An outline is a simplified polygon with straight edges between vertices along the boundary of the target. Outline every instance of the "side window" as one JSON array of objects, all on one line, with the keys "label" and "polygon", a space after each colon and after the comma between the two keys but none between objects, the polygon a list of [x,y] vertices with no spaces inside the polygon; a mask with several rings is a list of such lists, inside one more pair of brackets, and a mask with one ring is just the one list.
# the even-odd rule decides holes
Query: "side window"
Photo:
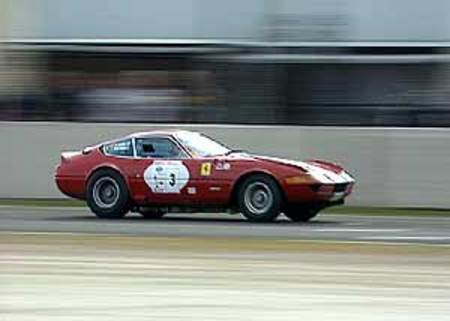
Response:
[{"label": "side window", "polygon": [[138,157],[149,158],[157,158],[170,159],[185,158],[184,154],[174,142],[167,138],[161,138],[156,137],[152,138],[136,138],[136,152]]},{"label": "side window", "polygon": [[116,142],[109,144],[105,145],[103,148],[104,153],[108,155],[121,156],[133,156],[133,150],[132,143],[131,139],[127,139],[127,140]]}]

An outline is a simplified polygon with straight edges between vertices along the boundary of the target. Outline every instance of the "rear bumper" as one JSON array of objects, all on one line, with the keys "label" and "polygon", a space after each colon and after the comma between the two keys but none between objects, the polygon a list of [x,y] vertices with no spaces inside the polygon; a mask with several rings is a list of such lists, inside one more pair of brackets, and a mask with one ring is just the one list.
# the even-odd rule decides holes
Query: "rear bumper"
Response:
[{"label": "rear bumper", "polygon": [[70,197],[80,199],[85,199],[85,182],[83,177],[73,176],[67,176],[55,175],[55,182],[59,190],[64,194]]}]

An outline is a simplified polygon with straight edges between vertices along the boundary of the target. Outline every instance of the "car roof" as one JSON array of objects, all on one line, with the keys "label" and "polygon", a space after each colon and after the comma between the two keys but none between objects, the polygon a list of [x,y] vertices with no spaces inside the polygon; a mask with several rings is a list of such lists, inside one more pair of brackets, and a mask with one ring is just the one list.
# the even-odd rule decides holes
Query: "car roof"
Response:
[{"label": "car roof", "polygon": [[193,131],[174,129],[167,129],[169,130],[164,130],[146,131],[133,133],[125,137],[130,138],[140,138],[154,136],[176,136],[176,134],[185,133],[197,133]]},{"label": "car roof", "polygon": [[132,133],[128,135],[105,141],[91,146],[100,146],[108,144],[117,142],[125,139],[138,138],[142,138],[156,136],[161,136],[166,137],[168,136],[173,137],[181,133],[189,133],[193,134],[197,133],[198,135],[198,132],[185,130],[173,129],[167,129],[169,130],[165,130],[145,131]]}]

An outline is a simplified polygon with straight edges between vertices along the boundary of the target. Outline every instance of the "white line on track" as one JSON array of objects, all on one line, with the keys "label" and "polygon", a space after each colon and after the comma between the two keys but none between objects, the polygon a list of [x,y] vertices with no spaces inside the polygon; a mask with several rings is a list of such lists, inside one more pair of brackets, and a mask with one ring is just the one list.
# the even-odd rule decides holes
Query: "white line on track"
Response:
[{"label": "white line on track", "polygon": [[450,240],[450,236],[365,236],[358,239],[365,240],[413,240],[432,241],[441,241]]},{"label": "white line on track", "polygon": [[362,213],[360,214],[354,213],[356,214],[324,214],[318,218],[342,218],[342,217],[355,219],[355,218],[364,222],[370,221],[370,222],[374,221],[385,220],[392,220],[397,222],[406,221],[437,221],[439,222],[444,220],[450,220],[450,216],[435,216],[431,215],[429,216],[407,215],[366,215]]},{"label": "white line on track", "polygon": [[283,242],[296,243],[306,243],[310,242],[328,244],[349,244],[353,245],[357,244],[368,245],[394,246],[409,246],[432,247],[441,247],[450,248],[450,244],[428,243],[424,243],[409,241],[395,242],[395,240],[388,240],[388,238],[382,237],[378,240],[374,239],[372,240],[362,237],[351,240],[335,240],[313,239],[303,239],[299,240],[295,239],[291,239],[283,240]]},{"label": "white line on track", "polygon": [[312,231],[317,232],[347,232],[351,233],[360,232],[368,233],[373,232],[387,232],[389,233],[411,231],[411,229],[391,229],[387,228],[387,229],[380,228],[376,229],[358,228],[321,228],[319,229],[315,229]]}]

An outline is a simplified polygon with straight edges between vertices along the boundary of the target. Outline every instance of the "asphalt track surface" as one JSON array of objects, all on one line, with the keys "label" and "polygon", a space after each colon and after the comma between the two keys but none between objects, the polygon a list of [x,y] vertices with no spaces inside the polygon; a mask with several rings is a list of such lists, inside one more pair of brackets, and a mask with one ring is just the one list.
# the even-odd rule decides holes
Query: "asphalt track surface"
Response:
[{"label": "asphalt track surface", "polygon": [[84,208],[44,208],[0,207],[0,321],[159,320],[188,320],[285,321],[312,320],[373,321],[450,320],[450,273],[449,218],[435,217],[376,217],[349,215],[324,215],[309,223],[296,224],[283,219],[270,224],[251,224],[239,217],[211,214],[203,215],[171,215],[160,221],[145,220],[136,215],[119,221],[98,220]]},{"label": "asphalt track surface", "polygon": [[384,216],[342,215],[320,215],[310,222],[306,223],[293,223],[281,216],[276,222],[265,224],[250,223],[244,220],[240,215],[214,214],[175,214],[169,215],[160,220],[147,220],[136,214],[129,215],[121,220],[99,220],[86,208],[41,208],[11,207],[5,206],[0,208],[0,231],[6,232],[67,233],[107,234],[158,237],[227,237],[250,238],[263,238],[287,240],[311,240],[406,243],[450,245],[450,217]]}]

